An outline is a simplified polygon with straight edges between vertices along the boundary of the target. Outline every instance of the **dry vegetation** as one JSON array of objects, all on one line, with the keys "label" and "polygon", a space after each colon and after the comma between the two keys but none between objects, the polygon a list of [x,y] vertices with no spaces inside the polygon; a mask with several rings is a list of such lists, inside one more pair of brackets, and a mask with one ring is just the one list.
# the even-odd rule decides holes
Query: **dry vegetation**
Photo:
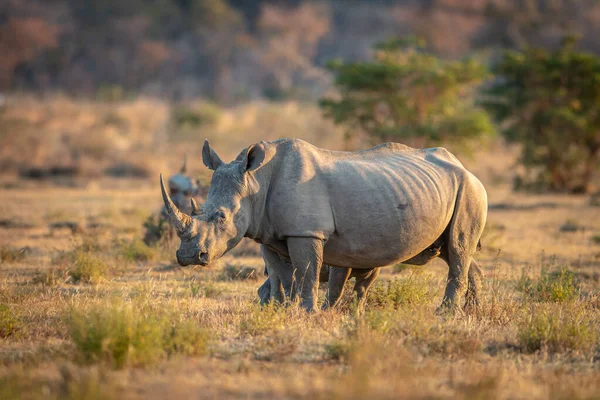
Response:
[{"label": "dry vegetation", "polygon": [[[480,311],[453,318],[437,316],[434,311],[441,298],[447,269],[441,261],[425,267],[387,267],[370,294],[366,308],[359,313],[349,291],[339,309],[308,314],[295,307],[259,307],[256,290],[262,282],[262,261],[249,242],[210,268],[181,268],[174,263],[174,242],[150,249],[141,242],[143,223],[161,204],[154,176],[127,187],[102,179],[84,188],[35,187],[18,179],[0,192],[0,399],[25,398],[115,399],[120,398],[415,398],[597,398],[600,394],[600,224],[599,209],[586,197],[516,195],[510,191],[510,167],[513,154],[501,146],[464,162],[485,180],[491,202],[488,226],[482,240],[484,248],[478,255],[486,274],[484,298]],[[327,147],[342,147],[339,136],[323,137],[326,125],[314,109],[291,103],[284,105],[250,105],[223,112],[215,131],[197,134],[214,138],[216,147],[231,157],[249,142],[281,136],[298,136]],[[161,148],[157,165],[179,166],[178,155]],[[33,115],[45,106],[59,115],[74,104],[63,107],[37,104],[27,111]],[[96,113],[96,108],[83,104],[80,113]]]}]

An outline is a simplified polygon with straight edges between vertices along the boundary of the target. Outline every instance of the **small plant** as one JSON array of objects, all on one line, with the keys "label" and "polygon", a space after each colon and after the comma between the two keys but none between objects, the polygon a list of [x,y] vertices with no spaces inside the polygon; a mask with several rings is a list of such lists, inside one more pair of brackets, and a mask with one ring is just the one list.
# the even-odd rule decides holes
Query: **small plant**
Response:
[{"label": "small plant", "polygon": [[32,282],[36,284],[40,284],[46,286],[55,286],[68,281],[69,279],[69,274],[65,269],[53,267],[45,271],[40,272],[35,276],[33,277]]},{"label": "small plant", "polygon": [[244,314],[240,323],[240,332],[242,335],[257,336],[264,334],[268,332],[273,332],[283,328],[285,319],[284,313],[273,303],[271,303],[266,306],[261,308],[260,306],[254,305],[248,309],[248,313]]},{"label": "small plant", "polygon": [[575,298],[578,294],[579,290],[574,281],[574,274],[564,267],[558,270],[550,272],[545,268],[542,269],[540,278],[537,280],[530,278],[527,272],[523,269],[522,274],[517,286],[517,289],[525,293],[528,297],[537,301],[546,302],[564,302]]},{"label": "small plant", "polygon": [[337,339],[332,342],[325,345],[325,352],[328,358],[332,360],[339,361],[343,361],[347,360],[350,352],[352,348],[351,344],[346,340]]},{"label": "small plant", "polygon": [[146,220],[143,224],[144,229],[144,233],[143,242],[148,246],[154,246],[164,241],[171,239],[175,233],[167,221],[159,216],[151,215]]},{"label": "small plant", "polygon": [[593,328],[592,320],[585,314],[584,310],[571,307],[566,308],[562,307],[557,310],[553,308],[542,308],[537,307],[521,325],[518,332],[518,339],[523,351],[531,353],[541,350],[546,350],[553,353],[571,350],[589,350],[595,346],[598,338],[597,330]]},{"label": "small plant", "polygon": [[75,284],[80,282],[94,284],[101,282],[108,276],[108,268],[105,263],[101,260],[99,256],[78,250],[71,257],[71,265],[69,269],[69,274]]},{"label": "small plant", "polygon": [[99,303],[87,310],[72,309],[69,326],[72,338],[83,362],[107,362],[117,369],[127,365],[147,365],[175,354],[192,355],[203,354],[207,349],[209,337],[206,331],[191,321],[185,321],[177,311],[156,313],[138,304],[128,304],[121,301],[110,303]]},{"label": "small plant", "polygon": [[20,324],[18,320],[13,311],[6,305],[0,303],[0,338],[7,338],[15,335],[21,328]]},{"label": "small plant", "polygon": [[411,304],[422,304],[428,299],[430,290],[428,281],[422,276],[412,275],[403,279],[398,278],[385,282],[379,281],[371,288],[367,302],[368,307],[381,308],[386,308],[391,307],[396,309],[404,305]]},{"label": "small plant", "polygon": [[223,269],[220,275],[220,279],[225,281],[238,280],[258,280],[260,277],[255,268],[251,267],[235,266],[237,265],[227,264]]},{"label": "small plant", "polygon": [[393,272],[396,273],[400,273],[406,271],[411,270],[414,266],[407,264],[402,263],[398,263],[393,266]]},{"label": "small plant", "polygon": [[575,232],[586,229],[581,225],[573,220],[567,220],[562,226],[561,224],[560,231],[563,232]]},{"label": "small plant", "polygon": [[156,248],[150,247],[139,239],[134,239],[130,241],[123,241],[117,242],[117,246],[121,257],[125,260],[129,262],[146,262],[154,260],[158,258],[158,252]]},{"label": "small plant", "polygon": [[214,298],[219,297],[223,290],[211,283],[207,283],[203,284],[193,279],[189,284],[189,288],[191,296],[195,298],[199,297]]},{"label": "small plant", "polygon": [[5,263],[12,263],[21,261],[25,258],[29,249],[27,247],[23,248],[15,248],[7,246],[2,246],[0,249],[0,264]]},{"label": "small plant", "polygon": [[600,235],[596,235],[591,238],[591,239],[594,244],[600,244]]}]

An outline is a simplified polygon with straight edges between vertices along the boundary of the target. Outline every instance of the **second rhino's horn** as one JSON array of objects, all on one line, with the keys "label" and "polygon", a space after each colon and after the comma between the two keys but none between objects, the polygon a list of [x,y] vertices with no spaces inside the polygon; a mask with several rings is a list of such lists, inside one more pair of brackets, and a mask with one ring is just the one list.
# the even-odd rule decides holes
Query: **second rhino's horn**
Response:
[{"label": "second rhino's horn", "polygon": [[163,200],[166,208],[169,222],[171,223],[179,235],[183,234],[187,229],[193,222],[193,219],[189,216],[181,212],[173,202],[165,189],[165,187],[162,174],[160,174],[160,182]]}]

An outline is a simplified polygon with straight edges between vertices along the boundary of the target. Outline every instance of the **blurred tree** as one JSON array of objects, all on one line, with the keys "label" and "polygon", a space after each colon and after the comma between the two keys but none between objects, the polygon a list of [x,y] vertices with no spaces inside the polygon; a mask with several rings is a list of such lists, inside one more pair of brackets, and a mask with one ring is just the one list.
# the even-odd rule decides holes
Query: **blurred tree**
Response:
[{"label": "blurred tree", "polygon": [[389,41],[376,46],[376,60],[372,62],[347,63],[331,62],[328,67],[336,74],[335,84],[341,93],[340,99],[324,98],[320,104],[326,115],[338,123],[348,127],[347,138],[357,135],[366,135],[371,142],[396,141],[406,143],[414,147],[422,147],[443,144],[453,148],[469,146],[476,139],[480,139],[493,133],[493,127],[485,111],[475,106],[473,93],[475,88],[486,76],[486,68],[471,58],[461,61],[445,61],[430,53],[419,40],[409,37],[404,39]]},{"label": "blurred tree", "polygon": [[517,188],[574,192],[588,192],[591,188],[592,179],[597,168],[600,155],[600,57],[575,50],[576,39],[567,36],[563,41],[561,48],[556,51],[528,48],[522,51],[507,51],[494,68],[498,78],[487,91],[490,96],[484,104],[501,123],[502,132],[510,140],[523,145],[520,161],[526,169],[526,174],[515,181]]}]

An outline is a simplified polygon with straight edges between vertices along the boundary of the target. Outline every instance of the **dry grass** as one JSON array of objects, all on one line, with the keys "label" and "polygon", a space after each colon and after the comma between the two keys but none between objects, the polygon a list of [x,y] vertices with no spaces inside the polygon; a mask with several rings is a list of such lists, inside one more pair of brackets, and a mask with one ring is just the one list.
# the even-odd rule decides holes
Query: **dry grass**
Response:
[{"label": "dry grass", "polygon": [[[438,259],[429,266],[384,268],[363,309],[356,309],[350,285],[338,309],[306,314],[295,303],[285,307],[259,307],[256,291],[262,280],[263,263],[254,244],[248,241],[210,268],[181,268],[174,263],[175,240],[152,248],[142,243],[144,221],[160,207],[161,199],[155,180],[123,183],[99,180],[85,188],[28,187],[20,182],[12,188],[0,189],[0,257],[0,399],[235,398],[515,398],[540,399],[595,398],[600,396],[600,250],[594,238],[600,235],[598,210],[587,197],[527,196],[510,192],[506,166],[512,162],[513,150],[498,149],[465,162],[487,185],[491,206],[482,251],[477,255],[486,275],[481,309],[463,316],[436,316],[435,309],[441,300],[448,268]],[[295,136],[306,127],[308,140],[330,148],[342,147],[339,137],[323,135],[328,126],[316,119],[315,109],[297,104],[280,105],[256,104],[220,111],[211,122],[216,129],[207,134],[228,159],[249,142],[281,136]],[[73,102],[43,105],[54,113],[78,120],[80,130],[98,120],[89,116],[102,112],[110,125],[142,132],[158,120],[173,124],[169,110],[164,110],[144,126],[133,125],[153,105],[135,102],[105,109],[82,104],[79,115]],[[188,115],[194,104],[178,114],[182,135],[170,139],[174,149],[198,150],[202,144],[182,145],[195,117]],[[52,131],[35,102],[18,112],[48,128],[48,140],[65,128],[74,129],[58,122]],[[174,170],[181,162],[172,154],[158,156]],[[561,229],[567,222],[578,229]],[[76,222],[79,230],[62,222]]]}]

